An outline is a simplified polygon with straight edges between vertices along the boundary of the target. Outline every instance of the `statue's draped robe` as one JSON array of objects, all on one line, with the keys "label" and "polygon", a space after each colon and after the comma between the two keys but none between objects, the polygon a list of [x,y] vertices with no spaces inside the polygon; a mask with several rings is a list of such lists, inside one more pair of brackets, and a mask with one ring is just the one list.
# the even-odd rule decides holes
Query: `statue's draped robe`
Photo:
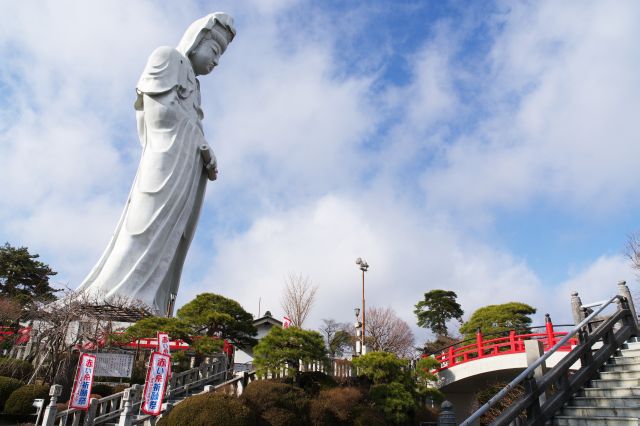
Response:
[{"label": "statue's draped robe", "polygon": [[143,148],[142,158],[122,216],[104,254],[78,289],[105,296],[120,295],[141,300],[160,315],[166,314],[171,294],[177,294],[183,263],[195,230],[205,190],[207,179],[199,148],[206,142],[202,133],[199,84],[188,59],[176,49],[162,46],[152,53],[137,86],[138,97],[135,104],[141,143]]}]

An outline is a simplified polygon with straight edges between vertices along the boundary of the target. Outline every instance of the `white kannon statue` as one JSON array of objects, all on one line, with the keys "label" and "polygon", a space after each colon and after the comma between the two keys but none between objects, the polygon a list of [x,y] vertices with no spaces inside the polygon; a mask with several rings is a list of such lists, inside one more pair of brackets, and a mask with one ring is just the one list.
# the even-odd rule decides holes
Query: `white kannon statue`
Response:
[{"label": "white kannon statue", "polygon": [[137,98],[135,105],[139,137],[143,150],[139,167],[123,213],[115,231],[103,255],[78,289],[102,297],[122,296],[142,301],[157,315],[169,315],[178,290],[183,263],[195,231],[208,179],[215,180],[217,176],[217,161],[203,135],[200,89],[196,75],[208,75],[218,63],[219,59],[235,35],[233,19],[225,13],[213,13],[194,22],[187,30],[177,48],[160,47],[151,54],[136,88]]}]

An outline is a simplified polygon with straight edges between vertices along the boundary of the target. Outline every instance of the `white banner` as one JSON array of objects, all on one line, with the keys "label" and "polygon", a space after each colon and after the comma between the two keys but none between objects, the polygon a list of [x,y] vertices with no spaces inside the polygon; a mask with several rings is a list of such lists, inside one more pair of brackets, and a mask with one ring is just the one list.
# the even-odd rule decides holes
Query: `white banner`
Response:
[{"label": "white banner", "polygon": [[153,352],[151,356],[143,393],[143,400],[141,409],[145,414],[154,415],[160,414],[169,373],[170,361],[170,356],[157,352]]},{"label": "white banner", "polygon": [[79,360],[78,367],[75,379],[74,385],[68,407],[83,410],[87,410],[89,406],[95,368],[96,362],[96,356],[82,353]]},{"label": "white banner", "polygon": [[157,335],[158,345],[158,349],[156,350],[162,354],[171,356],[170,355],[170,344],[169,335],[166,333],[162,332],[158,332]]},{"label": "white banner", "polygon": [[95,376],[112,377],[116,377],[131,378],[134,358],[134,353],[112,353],[104,352],[102,353],[96,353],[97,362],[95,372]]}]

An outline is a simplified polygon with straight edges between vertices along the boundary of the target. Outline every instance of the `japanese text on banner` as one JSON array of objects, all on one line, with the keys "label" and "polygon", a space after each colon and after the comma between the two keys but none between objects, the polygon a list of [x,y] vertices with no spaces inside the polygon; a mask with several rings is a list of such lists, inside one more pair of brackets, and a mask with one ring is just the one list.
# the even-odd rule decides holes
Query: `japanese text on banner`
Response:
[{"label": "japanese text on banner", "polygon": [[169,371],[170,361],[170,357],[155,351],[151,357],[143,394],[144,400],[141,409],[144,413],[151,415],[156,415],[160,414]]},{"label": "japanese text on banner", "polygon": [[171,355],[170,352],[170,342],[169,337],[167,333],[158,332],[157,334],[158,346],[158,352],[165,355]]},{"label": "japanese text on banner", "polygon": [[77,370],[75,383],[73,388],[69,405],[71,408],[87,410],[90,402],[90,398],[94,375],[96,359],[95,355],[83,354],[80,357]]}]

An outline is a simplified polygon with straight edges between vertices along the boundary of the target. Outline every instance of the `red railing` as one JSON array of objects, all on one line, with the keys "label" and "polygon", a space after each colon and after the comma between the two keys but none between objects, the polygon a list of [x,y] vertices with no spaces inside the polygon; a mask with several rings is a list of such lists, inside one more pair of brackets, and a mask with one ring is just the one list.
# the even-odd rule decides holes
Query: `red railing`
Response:
[{"label": "red railing", "polygon": [[[527,340],[538,340],[542,342],[544,351],[549,350],[568,333],[554,331],[552,322],[547,315],[545,326],[545,333],[516,334],[515,330],[511,330],[508,335],[485,340],[480,330],[476,334],[475,342],[461,346],[452,345],[438,355],[434,355],[436,360],[440,361],[440,366],[434,371],[437,372],[464,363],[484,358],[525,352],[525,346],[524,342]],[[571,347],[577,345],[577,339],[572,338],[563,346],[559,348],[559,351],[569,352]]]}]

